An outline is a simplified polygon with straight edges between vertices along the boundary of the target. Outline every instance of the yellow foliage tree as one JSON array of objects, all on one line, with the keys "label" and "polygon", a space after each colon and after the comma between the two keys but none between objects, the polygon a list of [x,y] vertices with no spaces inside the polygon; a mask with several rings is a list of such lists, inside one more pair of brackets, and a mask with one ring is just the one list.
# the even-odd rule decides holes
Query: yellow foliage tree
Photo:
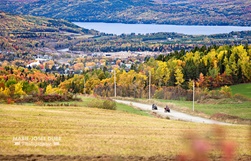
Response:
[{"label": "yellow foliage tree", "polygon": [[156,70],[156,79],[159,80],[159,84],[158,82],[159,86],[161,86],[163,84],[167,83],[169,81],[170,77],[170,72],[167,66],[167,63],[166,62],[158,61],[158,66]]},{"label": "yellow foliage tree", "polygon": [[93,92],[94,87],[100,84],[100,80],[97,78],[92,78],[88,80],[89,81],[86,81],[85,85],[87,95],[88,94],[92,94]]},{"label": "yellow foliage tree", "polygon": [[10,96],[10,92],[9,88],[5,87],[6,88],[0,88],[0,96],[3,97],[9,97]]},{"label": "yellow foliage tree", "polygon": [[23,88],[22,90],[23,86],[22,82],[19,82],[14,85],[15,89],[14,94],[15,96],[19,96],[19,97],[23,95],[27,95],[26,94],[23,90]]},{"label": "yellow foliage tree", "polygon": [[181,70],[180,68],[176,68],[175,72],[175,76],[176,80],[175,84],[179,86],[184,82],[184,77],[183,79],[184,75]]},{"label": "yellow foliage tree", "polygon": [[50,83],[46,88],[46,90],[45,94],[48,95],[58,94],[62,94],[65,93],[65,90],[58,88],[53,88]]},{"label": "yellow foliage tree", "polygon": [[247,80],[251,80],[251,61],[250,57],[247,52],[241,44],[240,46],[233,48],[238,51],[235,51],[238,55],[239,58],[237,64],[241,69],[243,75],[247,78],[249,79]]}]

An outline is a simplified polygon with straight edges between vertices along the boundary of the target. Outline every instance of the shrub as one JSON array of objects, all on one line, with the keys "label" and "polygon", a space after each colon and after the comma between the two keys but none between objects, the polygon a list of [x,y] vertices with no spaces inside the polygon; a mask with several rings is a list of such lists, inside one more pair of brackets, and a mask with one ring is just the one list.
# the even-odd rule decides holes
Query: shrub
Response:
[{"label": "shrub", "polygon": [[95,98],[95,99],[87,103],[88,108],[89,107],[102,108],[103,102],[101,99],[97,98]]},{"label": "shrub", "polygon": [[164,99],[164,90],[162,88],[158,90],[155,91],[157,92],[155,92],[153,97],[157,99]]},{"label": "shrub", "polygon": [[40,100],[38,99],[40,98],[31,96],[27,96],[25,97],[16,99],[15,102],[18,103],[30,103],[37,102]]},{"label": "shrub", "polygon": [[41,100],[45,102],[56,102],[71,101],[83,101],[79,98],[75,97],[72,97],[74,96],[69,94],[67,95],[62,95],[54,94],[52,95],[38,95],[39,100]]},{"label": "shrub", "polygon": [[5,101],[7,98],[7,96],[1,93],[0,94],[0,101]]},{"label": "shrub", "polygon": [[222,86],[224,87],[221,87],[220,92],[222,94],[226,97],[229,98],[232,96],[231,92],[232,92],[230,87],[226,86]]},{"label": "shrub", "polygon": [[11,98],[7,98],[6,101],[7,104],[14,104],[16,102]]},{"label": "shrub", "polygon": [[236,94],[232,97],[235,99],[237,99],[241,101],[251,101],[251,98],[248,97],[241,94]]},{"label": "shrub", "polygon": [[105,109],[116,110],[116,102],[112,100],[105,100],[103,103],[103,108]]},{"label": "shrub", "polygon": [[72,97],[74,96],[69,94],[67,95],[61,95],[56,94],[52,95],[33,95],[27,96],[23,98],[16,99],[15,102],[20,103],[31,103],[40,101],[45,102],[57,102],[74,101],[83,101],[79,98],[75,97]]},{"label": "shrub", "polygon": [[[179,100],[188,100],[192,99],[191,93],[192,95],[192,93],[187,90],[184,89],[178,86],[170,86],[168,87],[163,87],[163,91],[164,99]],[[160,89],[160,93],[157,94],[161,96],[162,92],[161,94],[161,90]]]},{"label": "shrub", "polygon": [[39,101],[35,102],[35,105],[39,106],[43,106],[44,104],[44,102],[42,101]]},{"label": "shrub", "polygon": [[210,92],[209,90],[208,96],[209,98],[216,99],[220,99],[221,97],[221,95],[219,91],[217,90],[211,90]]},{"label": "shrub", "polygon": [[88,107],[92,107],[99,108],[103,109],[116,110],[116,102],[110,99],[106,99],[96,98],[94,100],[90,101],[87,105]]}]

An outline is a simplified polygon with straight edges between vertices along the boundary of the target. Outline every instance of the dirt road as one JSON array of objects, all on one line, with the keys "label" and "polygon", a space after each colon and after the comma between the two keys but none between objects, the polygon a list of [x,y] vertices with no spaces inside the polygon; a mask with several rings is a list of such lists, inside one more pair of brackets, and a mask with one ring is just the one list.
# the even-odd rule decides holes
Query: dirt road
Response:
[{"label": "dirt road", "polygon": [[176,111],[172,109],[170,113],[166,112],[164,112],[164,107],[160,107],[159,105],[157,110],[152,110],[152,105],[135,102],[120,100],[114,100],[119,103],[123,103],[129,105],[139,108],[142,110],[151,111],[155,112],[159,115],[163,116],[164,117],[168,116],[171,120],[179,120],[193,122],[201,123],[212,124],[230,125],[232,124],[217,121],[204,118],[196,116],[194,116],[180,112]]}]

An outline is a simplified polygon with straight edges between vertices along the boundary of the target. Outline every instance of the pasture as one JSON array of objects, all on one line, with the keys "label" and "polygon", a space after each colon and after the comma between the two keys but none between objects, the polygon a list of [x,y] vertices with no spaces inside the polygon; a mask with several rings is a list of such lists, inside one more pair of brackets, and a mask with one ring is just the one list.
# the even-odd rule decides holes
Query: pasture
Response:
[{"label": "pasture", "polygon": [[[216,140],[214,133],[214,126],[210,125],[168,120],[134,114],[120,110],[107,110],[95,108],[91,108],[84,106],[58,106],[54,107],[29,105],[10,105],[0,104],[0,154],[5,155],[19,155],[26,154],[64,156],[83,156],[87,157],[104,156],[108,156],[112,158],[123,157],[157,157],[164,156],[169,158],[175,158],[175,156],[186,151],[187,147],[185,136],[189,133],[194,133],[213,145]],[[224,141],[236,142],[236,156],[242,158],[251,156],[250,145],[250,127],[243,125],[234,125],[232,126],[222,126],[226,134]],[[210,157],[217,158],[222,154],[217,149],[212,149],[209,153]],[[54,140],[47,138],[56,138]],[[54,141],[57,143],[55,146]]]},{"label": "pasture", "polygon": [[[212,116],[215,114],[219,113],[223,113],[229,115],[238,117],[244,119],[251,119],[251,102],[231,102],[230,98],[226,100],[223,101],[225,102],[219,103],[214,103],[217,101],[213,101],[206,103],[201,103],[195,102],[194,106],[194,110],[199,113],[201,113],[201,112],[207,115],[208,115],[208,117]],[[156,100],[165,104],[168,104],[174,107],[183,108],[184,111],[188,111],[189,109],[189,113],[192,113],[193,103],[192,101],[186,101],[168,100]]]},{"label": "pasture", "polygon": [[238,94],[240,98],[245,97],[244,100],[238,99],[238,97],[225,98],[217,99],[208,99],[201,101],[195,101],[194,106],[194,112],[193,109],[193,101],[175,100],[152,99],[151,100],[141,99],[135,99],[125,98],[133,101],[135,101],[150,104],[154,103],[159,105],[160,106],[164,107],[168,105],[173,109],[194,115],[198,115],[202,117],[211,118],[227,122],[233,123],[250,124],[251,122],[251,101],[247,100],[251,97],[251,83],[246,83],[248,84],[242,84],[230,86],[232,93],[232,95]]},{"label": "pasture", "polygon": [[251,83],[247,83],[245,84],[241,84],[230,86],[231,90],[232,90],[232,94],[241,94],[247,97],[251,98]]}]

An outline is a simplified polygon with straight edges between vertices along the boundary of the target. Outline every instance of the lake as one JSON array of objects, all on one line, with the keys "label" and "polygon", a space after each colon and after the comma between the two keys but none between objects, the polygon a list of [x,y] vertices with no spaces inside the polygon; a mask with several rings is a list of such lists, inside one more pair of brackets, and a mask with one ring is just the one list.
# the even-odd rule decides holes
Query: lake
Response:
[{"label": "lake", "polygon": [[154,33],[161,32],[173,32],[186,34],[193,35],[208,35],[213,34],[228,33],[232,31],[242,31],[251,30],[251,27],[233,26],[196,26],[176,25],[169,25],[149,24],[131,24],[113,23],[109,23],[89,22],[72,22],[75,24],[79,26],[87,29],[91,29],[98,30],[98,31],[106,33],[119,35],[124,33],[125,34],[135,33],[138,34]]}]

